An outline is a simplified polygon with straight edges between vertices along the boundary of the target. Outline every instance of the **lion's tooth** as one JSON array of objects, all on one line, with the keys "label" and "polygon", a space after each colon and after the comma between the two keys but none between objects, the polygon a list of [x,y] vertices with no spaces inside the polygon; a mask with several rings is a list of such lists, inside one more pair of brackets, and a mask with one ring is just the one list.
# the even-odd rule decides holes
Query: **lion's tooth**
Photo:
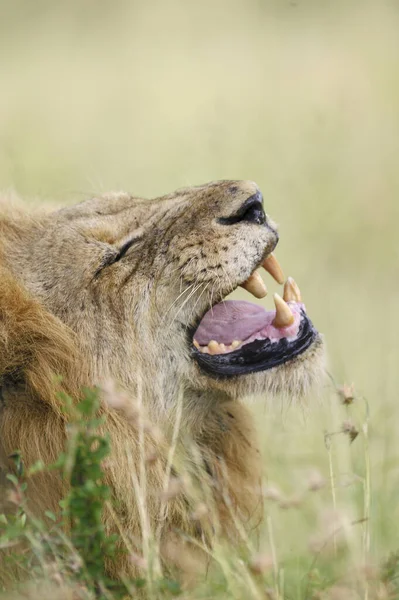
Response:
[{"label": "lion's tooth", "polygon": [[193,345],[198,349],[200,349],[200,346],[197,340],[195,338],[193,341]]},{"label": "lion's tooth", "polygon": [[264,298],[267,294],[267,289],[259,273],[256,271],[250,275],[250,276],[241,286],[257,298]]},{"label": "lion's tooth", "polygon": [[302,298],[300,290],[297,284],[293,278],[291,277],[289,277],[289,278],[294,289],[296,294],[298,304],[302,302]]},{"label": "lion's tooth", "polygon": [[238,340],[234,340],[231,345],[232,349],[236,349],[242,342]]},{"label": "lion's tooth", "polygon": [[208,343],[208,349],[210,354],[214,355],[215,354],[219,354],[220,352],[218,341],[212,340]]},{"label": "lion's tooth", "polygon": [[272,252],[262,263],[263,268],[275,279],[277,283],[282,284],[284,283],[285,279],[282,269],[277,259]]},{"label": "lion's tooth", "polygon": [[226,346],[223,344],[219,344],[216,340],[212,340],[205,346],[199,346],[199,349],[201,353],[213,355],[225,353],[226,351]]},{"label": "lion's tooth", "polygon": [[300,291],[298,286],[292,277],[288,277],[284,287],[284,293],[283,298],[285,302],[294,302],[298,303],[302,302],[301,295]]},{"label": "lion's tooth", "polygon": [[289,326],[294,323],[294,316],[289,306],[278,294],[274,294],[274,298],[276,309],[276,315],[272,323],[273,326],[277,328],[284,328]]},{"label": "lion's tooth", "polygon": [[295,292],[289,280],[289,278],[284,285],[284,289],[283,298],[285,302],[296,302],[296,299]]}]

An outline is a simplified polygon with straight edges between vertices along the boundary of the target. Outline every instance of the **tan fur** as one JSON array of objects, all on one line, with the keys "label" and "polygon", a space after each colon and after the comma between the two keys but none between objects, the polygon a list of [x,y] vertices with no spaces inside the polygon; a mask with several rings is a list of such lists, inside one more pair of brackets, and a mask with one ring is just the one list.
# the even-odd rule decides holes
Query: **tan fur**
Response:
[{"label": "tan fur", "polygon": [[[221,381],[205,375],[191,358],[187,331],[212,304],[218,302],[248,277],[277,241],[271,221],[268,228],[246,225],[231,227],[219,224],[217,218],[231,215],[258,189],[253,182],[224,181],[182,190],[149,202],[122,193],[106,195],[54,213],[30,216],[3,208],[0,218],[0,380],[2,396],[0,403],[0,461],[8,468],[7,455],[19,448],[27,465],[39,459],[50,464],[66,444],[65,418],[58,393],[61,388],[77,400],[81,386],[116,381],[125,402],[123,409],[117,410],[104,400],[102,409],[107,415],[106,427],[112,441],[112,455],[105,465],[106,479],[113,492],[117,514],[108,509],[104,520],[109,532],[118,526],[130,543],[138,547],[149,531],[158,531],[165,564],[173,561],[170,545],[180,530],[209,542],[215,534],[237,538],[241,527],[251,527],[259,521],[261,467],[253,422],[249,412],[239,399],[252,394],[283,392],[296,396],[304,393],[320,372],[322,351],[320,340],[295,360],[268,371]],[[66,488],[56,474],[34,476],[29,486],[31,507],[36,511],[55,510]],[[165,473],[171,438],[175,440],[177,473],[191,473],[184,489],[164,504]],[[132,562],[126,556],[108,569],[114,577],[135,572]],[[203,519],[191,518],[197,502],[207,503],[209,512]],[[146,462],[145,487],[139,461],[155,452],[158,459]],[[133,243],[120,260],[112,261],[129,239]],[[178,436],[173,438],[176,419],[180,419]],[[144,493],[144,508],[137,497]],[[160,513],[166,517],[159,525]]]}]

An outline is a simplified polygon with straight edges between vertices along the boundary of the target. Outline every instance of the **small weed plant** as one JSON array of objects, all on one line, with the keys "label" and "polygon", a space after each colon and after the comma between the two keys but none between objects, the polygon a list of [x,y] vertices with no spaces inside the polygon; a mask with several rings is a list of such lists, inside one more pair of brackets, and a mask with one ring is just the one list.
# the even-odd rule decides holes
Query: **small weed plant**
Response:
[{"label": "small weed plant", "polygon": [[[286,480],[278,481],[278,475],[284,470],[279,462],[275,483],[264,484],[265,516],[261,540],[246,539],[241,549],[217,546],[210,552],[211,560],[207,577],[186,588],[158,571],[155,575],[141,558],[143,577],[115,582],[107,574],[106,564],[118,560],[121,552],[131,552],[133,561],[141,561],[116,535],[108,535],[103,526],[103,513],[112,503],[111,489],[105,484],[104,462],[110,457],[112,440],[102,434],[104,421],[98,390],[86,390],[80,403],[76,405],[65,395],[63,399],[68,418],[68,443],[53,465],[45,465],[39,462],[26,469],[21,453],[16,450],[10,458],[14,466],[13,473],[7,475],[6,496],[8,509],[0,517],[0,598],[8,600],[24,599],[35,600],[119,600],[138,597],[156,600],[179,596],[184,599],[313,600],[399,600],[399,552],[391,551],[375,559],[372,544],[374,510],[369,455],[369,417],[367,401],[357,397],[352,386],[334,386],[337,423],[320,438],[324,453],[324,473],[315,468],[292,491]],[[40,520],[30,511],[26,492],[33,476],[54,472],[64,480],[66,492],[57,513],[47,511]],[[280,531],[282,522],[286,528],[288,521],[298,531],[297,546],[284,552]],[[337,455],[343,448],[345,465],[352,469],[352,474],[342,474]],[[349,511],[348,490],[354,487],[354,500]]]},{"label": "small weed plant", "polygon": [[[51,580],[57,585],[66,584],[72,586],[77,597],[105,599],[116,599],[125,598],[146,587],[146,580],[142,578],[131,581],[117,582],[106,576],[105,560],[118,560],[118,552],[116,548],[117,535],[107,535],[102,524],[102,515],[105,505],[110,499],[110,488],[104,483],[103,462],[110,454],[110,443],[108,436],[100,435],[97,430],[104,422],[105,416],[99,413],[99,393],[95,390],[86,389],[80,403],[75,406],[67,395],[63,397],[65,409],[69,415],[67,447],[54,464],[46,466],[39,461],[26,471],[22,455],[17,451],[10,457],[14,464],[14,473],[7,475],[7,501],[14,509],[0,515],[0,553],[3,553],[0,574],[7,580],[7,573],[25,574],[28,579]],[[60,503],[59,514],[47,511],[43,520],[37,518],[30,512],[26,499],[26,492],[30,477],[44,470],[57,471],[68,484],[68,493]],[[170,597],[181,593],[177,582],[161,578],[157,583],[158,597]]]}]

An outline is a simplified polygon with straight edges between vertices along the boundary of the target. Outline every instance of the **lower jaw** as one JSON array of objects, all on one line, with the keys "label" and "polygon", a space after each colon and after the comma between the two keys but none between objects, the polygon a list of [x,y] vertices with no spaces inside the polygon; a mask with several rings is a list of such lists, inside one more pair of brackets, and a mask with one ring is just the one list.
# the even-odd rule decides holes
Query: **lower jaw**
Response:
[{"label": "lower jaw", "polygon": [[202,353],[193,347],[192,356],[202,370],[209,376],[216,378],[230,378],[272,369],[293,360],[298,356],[302,354],[317,341],[319,335],[305,313],[303,312],[297,338],[291,342],[284,338],[277,342],[272,342],[268,339],[262,340],[256,340],[243,346],[237,350],[226,354],[212,355]]}]

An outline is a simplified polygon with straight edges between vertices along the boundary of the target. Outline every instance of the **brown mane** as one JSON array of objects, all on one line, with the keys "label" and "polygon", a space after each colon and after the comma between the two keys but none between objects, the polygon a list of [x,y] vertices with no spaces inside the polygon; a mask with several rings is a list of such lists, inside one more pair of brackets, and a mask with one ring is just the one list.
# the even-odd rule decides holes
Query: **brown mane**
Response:
[{"label": "brown mane", "polygon": [[[23,382],[27,393],[38,398],[59,414],[59,404],[57,392],[61,387],[74,398],[78,397],[83,381],[81,364],[73,333],[60,321],[49,312],[27,293],[6,267],[0,265],[0,381],[4,387],[9,382]],[[55,374],[62,375],[62,383],[56,379]]]}]

